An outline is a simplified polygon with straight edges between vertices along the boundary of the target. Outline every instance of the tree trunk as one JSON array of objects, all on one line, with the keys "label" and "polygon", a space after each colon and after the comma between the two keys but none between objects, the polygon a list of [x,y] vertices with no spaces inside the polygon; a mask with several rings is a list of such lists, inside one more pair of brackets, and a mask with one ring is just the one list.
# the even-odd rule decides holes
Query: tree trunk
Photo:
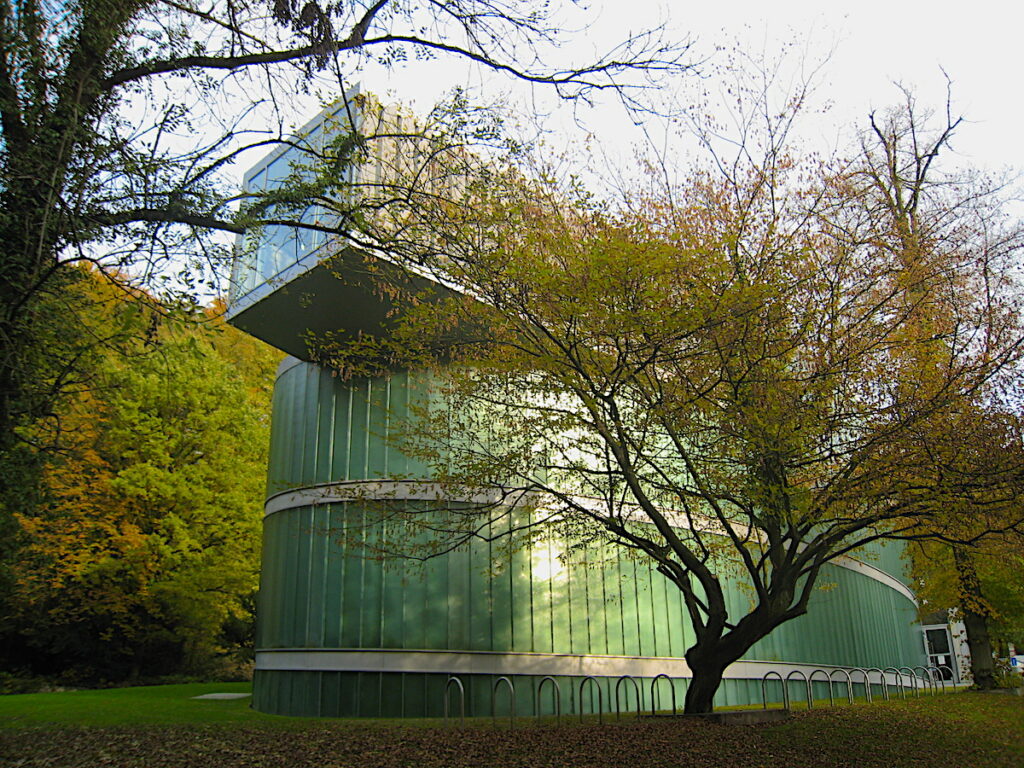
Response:
[{"label": "tree trunk", "polygon": [[725,669],[744,655],[754,643],[767,635],[778,623],[769,611],[762,611],[749,614],[734,628],[725,635],[705,637],[684,654],[692,674],[685,698],[684,714],[703,714],[712,712],[714,707],[714,697],[722,682]]},{"label": "tree trunk", "polygon": [[995,686],[995,674],[991,643],[985,616],[966,609],[963,609],[963,618],[967,637],[967,641],[971,656],[971,672],[975,687],[982,690],[992,690]]},{"label": "tree trunk", "polygon": [[953,551],[960,589],[961,607],[971,659],[971,673],[975,687],[981,690],[990,690],[995,687],[993,653],[987,624],[988,610],[976,570],[968,552],[962,546],[954,546]]},{"label": "tree trunk", "polygon": [[714,707],[714,697],[721,684],[725,667],[712,664],[695,664],[691,662],[692,678],[687,689],[684,708],[684,714],[703,714],[712,712]]}]

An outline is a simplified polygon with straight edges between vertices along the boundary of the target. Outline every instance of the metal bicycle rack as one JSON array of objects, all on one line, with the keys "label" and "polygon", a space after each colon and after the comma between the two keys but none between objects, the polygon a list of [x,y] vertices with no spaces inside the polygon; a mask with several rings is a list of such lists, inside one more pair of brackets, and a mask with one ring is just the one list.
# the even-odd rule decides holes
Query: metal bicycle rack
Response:
[{"label": "metal bicycle rack", "polygon": [[897,686],[901,699],[906,700],[906,691],[901,672],[896,667],[888,667],[883,670],[883,689],[888,691],[889,685],[885,677],[885,674],[891,671],[895,676],[895,685]]},{"label": "metal bicycle rack", "polygon": [[620,707],[620,686],[627,680],[632,682],[637,700],[637,707],[636,711],[637,715],[641,715],[642,705],[642,696],[640,687],[635,678],[629,675],[623,675],[617,680],[614,691],[616,714],[616,720],[620,719],[621,712]]},{"label": "metal bicycle rack", "polygon": [[446,682],[444,693],[444,708],[443,706],[445,724],[447,725],[449,717],[449,692],[453,682],[457,685],[460,697],[460,721],[463,726],[465,723],[465,689],[460,679],[454,676],[450,676]]},{"label": "metal bicycle rack", "polygon": [[889,697],[888,688],[885,681],[885,674],[883,670],[879,668],[869,668],[865,671],[869,673],[874,672],[878,672],[880,677],[880,684],[884,700],[889,701]]},{"label": "metal bicycle rack", "polygon": [[912,668],[917,677],[917,669],[924,673],[920,678],[930,691],[932,695],[934,695],[936,686],[931,674],[927,668],[922,666],[916,666]]},{"label": "metal bicycle rack", "polygon": [[561,710],[560,691],[560,687],[556,679],[550,676],[545,676],[540,681],[536,690],[535,703],[535,716],[540,717],[540,707],[541,695],[545,682],[549,681],[553,684],[556,720],[556,723],[560,724]]},{"label": "metal bicycle rack", "polygon": [[945,680],[939,668],[934,666],[929,666],[928,669],[930,677],[932,681],[933,689],[937,690],[940,686],[943,693],[945,692]]},{"label": "metal bicycle rack", "polygon": [[583,687],[588,681],[592,681],[598,692],[598,718],[599,724],[603,722],[603,693],[599,681],[594,676],[587,676],[580,682],[578,695],[579,699],[579,716],[581,723],[584,715],[583,708]]},{"label": "metal bicycle rack", "polygon": [[830,700],[831,700],[833,682],[835,673],[840,672],[844,674],[846,678],[847,688],[848,704],[853,705],[854,703],[854,693],[852,677],[849,671],[844,668],[837,668],[828,673],[829,680]]},{"label": "metal bicycle rack", "polygon": [[941,689],[943,693],[946,693],[946,677],[942,674],[942,670],[947,670],[950,676],[949,678],[951,681],[955,679],[955,676],[952,669],[948,666],[944,665],[938,666],[931,666],[927,669],[934,670],[938,675],[938,680],[941,685]]},{"label": "metal bicycle rack", "polygon": [[940,686],[943,692],[945,692],[945,681],[938,667],[932,666],[926,667],[933,692],[933,694],[937,692]]},{"label": "metal bicycle rack", "polygon": [[918,679],[916,674],[912,668],[903,666],[898,668],[901,675],[902,676],[905,670],[910,679],[912,692],[915,698],[920,697],[920,689],[918,683]]},{"label": "metal bicycle rack", "polygon": [[768,671],[762,678],[761,682],[763,709],[767,709],[767,703],[766,684],[769,678],[773,677],[778,679],[782,685],[784,709],[790,709],[790,704],[787,681],[782,676],[779,672],[773,671]]},{"label": "metal bicycle rack", "polygon": [[[817,668],[811,671],[810,675],[807,678],[808,691],[812,693],[812,684],[816,674],[821,673],[824,677],[828,687],[829,701],[829,706],[834,708],[835,704],[834,699],[831,679],[824,669]],[[813,697],[810,697],[808,702],[813,701]]]},{"label": "metal bicycle rack", "polygon": [[[933,696],[939,684],[946,693],[946,680],[943,669],[952,677],[953,673],[950,667],[944,665],[939,667],[931,666],[872,668],[852,668],[836,667],[829,670],[814,667],[807,676],[802,670],[793,670],[784,677],[778,672],[773,670],[765,673],[761,680],[762,706],[767,710],[767,681],[777,679],[783,687],[783,708],[790,709],[789,682],[795,678],[802,679],[805,685],[808,709],[813,708],[813,683],[817,677],[828,685],[830,706],[835,707],[833,688],[837,675],[845,676],[848,704],[855,704],[855,684],[863,685],[867,704],[873,702],[872,685],[880,685],[884,700],[890,701],[889,688],[893,685],[897,686],[901,699],[906,699],[909,686],[913,696],[920,696],[922,687],[927,686]],[[654,686],[658,678],[652,680],[652,715],[654,711]],[[860,673],[860,682],[855,681],[853,673]],[[872,680],[873,672],[879,675],[877,682]],[[892,683],[886,676],[893,675]],[[667,678],[667,674],[658,676]]]},{"label": "metal bicycle rack", "polygon": [[[828,685],[829,707],[835,707],[834,684],[845,680],[848,704],[855,704],[855,685],[863,685],[867,703],[873,703],[872,685],[880,686],[884,700],[890,701],[889,687],[896,685],[901,698],[906,699],[909,686],[914,697],[919,697],[925,687],[934,696],[939,686],[946,694],[946,674],[954,675],[950,666],[929,666],[873,668],[812,668],[809,675],[798,669],[790,671],[785,677],[778,671],[768,671],[761,679],[762,709],[768,709],[767,684],[769,680],[778,680],[782,688],[782,707],[790,710],[792,702],[788,685],[795,679],[803,680],[808,710],[814,707],[813,683],[817,680]],[[451,692],[453,687],[457,688],[460,724],[465,725],[466,693],[464,685],[459,677],[451,674],[445,682],[443,706],[445,725],[452,716]],[[515,729],[516,695],[513,681],[508,676],[499,676],[492,685],[490,703],[492,720],[497,721],[497,695],[503,682],[507,688],[509,707],[509,728]],[[534,697],[534,715],[541,718],[541,703],[545,684],[552,684],[555,719],[560,725],[562,716],[561,687],[555,676],[544,676],[539,680]],[[650,699],[651,715],[656,715],[661,702],[661,689],[657,684],[662,680],[668,681],[673,715],[678,713],[678,705],[674,679],[667,674],[661,673],[651,678]],[[642,684],[632,675],[622,675],[615,681],[614,694],[616,720],[621,719],[621,687],[627,681],[632,684],[637,699],[636,714],[641,715],[644,708]],[[598,722],[603,724],[604,694],[599,677],[587,676],[580,680],[578,692],[580,722],[584,720],[584,694],[588,681],[596,688]],[[855,680],[854,673],[860,673],[860,681]],[[878,674],[877,681],[871,679],[874,673]],[[572,699],[570,690],[570,713],[572,709]],[[892,674],[892,683],[886,676]]]},{"label": "metal bicycle rack", "polygon": [[655,697],[658,692],[658,704],[660,704],[660,692],[657,688],[657,683],[659,679],[666,679],[669,683],[672,702],[672,714],[675,715],[677,711],[677,701],[673,683],[671,677],[664,673],[660,673],[653,678],[651,682],[651,714],[656,716],[656,710]]},{"label": "metal bicycle rack", "polygon": [[866,703],[872,703],[872,697],[870,677],[868,672],[869,671],[863,668],[854,668],[853,671],[861,673],[865,690]]},{"label": "metal bicycle rack", "polygon": [[808,710],[813,709],[813,701],[810,684],[807,676],[802,670],[793,670],[786,675],[784,685],[787,689],[789,683],[794,676],[797,675],[803,680],[804,684]]},{"label": "metal bicycle rack", "polygon": [[515,690],[511,679],[505,676],[500,676],[495,681],[491,690],[491,712],[492,720],[496,721],[497,717],[496,712],[496,696],[498,687],[503,682],[507,684],[509,695],[509,707],[510,729],[514,729],[515,705]]}]

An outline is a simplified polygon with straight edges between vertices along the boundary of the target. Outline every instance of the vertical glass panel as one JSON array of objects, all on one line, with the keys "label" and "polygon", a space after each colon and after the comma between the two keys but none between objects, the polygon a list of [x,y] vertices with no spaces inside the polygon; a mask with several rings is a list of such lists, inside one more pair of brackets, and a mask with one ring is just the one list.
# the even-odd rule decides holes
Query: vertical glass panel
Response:
[{"label": "vertical glass panel", "polygon": [[[320,247],[325,241],[325,234],[316,230],[296,228],[295,234],[296,245],[295,260],[301,260]],[[311,224],[319,224],[318,213],[318,206],[309,206],[301,214],[300,221]]]},{"label": "vertical glass panel", "polygon": [[[301,144],[312,153],[318,153],[322,150],[324,133],[323,128],[323,123],[319,122],[302,137]],[[310,157],[306,164],[312,162],[314,158]]]},{"label": "vertical glass panel", "polygon": [[341,594],[343,581],[345,552],[344,547],[343,508],[338,505],[330,505],[327,514],[327,521],[324,600],[324,628],[323,643],[324,647],[340,647],[340,628],[343,606]]},{"label": "vertical glass panel", "polygon": [[454,551],[446,558],[449,566],[448,575],[448,592],[447,596],[448,612],[448,647],[457,650],[465,650],[469,645],[469,605],[471,596],[469,574],[469,556],[464,547]]},{"label": "vertical glass panel", "polygon": [[[381,646],[382,597],[384,581],[382,563],[366,559],[363,569],[359,608],[360,618],[360,648],[376,648]],[[371,552],[381,545],[383,533],[380,527],[368,525],[368,514],[364,512],[362,522],[365,527],[364,540]]]},{"label": "vertical glass panel", "polygon": [[266,171],[266,184],[265,188],[269,190],[282,187],[290,173],[290,152],[286,152],[279,156],[275,160],[268,164]]},{"label": "vertical glass panel", "polygon": [[300,634],[304,641],[304,647],[322,647],[324,643],[326,611],[327,607],[326,597],[327,589],[327,560],[329,555],[332,534],[329,528],[329,508],[325,506],[315,506],[310,509],[310,529],[308,535],[310,542],[308,568],[308,608],[306,614],[305,632]]},{"label": "vertical glass panel", "polygon": [[469,605],[468,620],[469,648],[473,650],[492,650],[491,637],[492,632],[491,625],[493,611],[491,585],[491,567],[490,547],[488,542],[473,542],[469,549]]},{"label": "vertical glass panel", "polygon": [[443,649],[448,647],[448,558],[434,558],[425,562],[421,567],[424,586],[424,605],[426,617],[422,626],[423,636],[422,647],[432,649]]},{"label": "vertical glass panel", "polygon": [[[261,255],[260,275],[265,280],[272,278],[296,260],[295,228],[280,226],[266,226],[264,233],[264,242],[260,249]],[[266,190],[278,189],[285,184],[291,171],[292,152],[286,152],[267,165],[266,174]],[[268,212],[268,218],[278,218],[286,219],[293,215],[289,210],[276,210],[272,208]]]},{"label": "vertical glass panel", "polygon": [[353,553],[345,557],[342,596],[341,633],[340,644],[343,647],[357,648],[360,644],[360,612],[363,572],[369,561],[359,555],[364,531],[360,512],[351,505],[346,506],[344,547]]}]

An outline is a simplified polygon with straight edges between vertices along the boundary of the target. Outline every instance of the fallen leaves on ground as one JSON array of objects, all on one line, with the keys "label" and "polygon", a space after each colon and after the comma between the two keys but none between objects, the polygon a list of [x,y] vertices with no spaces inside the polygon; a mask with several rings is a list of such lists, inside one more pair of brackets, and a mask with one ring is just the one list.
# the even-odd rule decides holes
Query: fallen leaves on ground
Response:
[{"label": "fallen leaves on ground", "polygon": [[1024,698],[960,696],[870,706],[856,706],[798,714],[786,723],[754,726],[717,725],[689,718],[630,721],[619,724],[537,725],[524,718],[514,730],[482,723],[466,727],[364,724],[352,720],[298,728],[219,726],[19,729],[0,732],[0,766],[66,768],[104,766],[140,768],[454,768],[489,766],[542,768],[650,766],[654,768],[820,768],[895,768],[899,766],[955,768],[1018,768],[1024,764],[1024,741],[1021,737]]}]

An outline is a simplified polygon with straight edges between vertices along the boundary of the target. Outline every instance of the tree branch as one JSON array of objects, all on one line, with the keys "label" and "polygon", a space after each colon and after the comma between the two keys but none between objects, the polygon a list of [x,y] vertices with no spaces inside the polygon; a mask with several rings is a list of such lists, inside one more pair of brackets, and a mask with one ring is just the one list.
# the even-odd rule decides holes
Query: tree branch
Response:
[{"label": "tree branch", "polygon": [[246,227],[211,216],[167,209],[147,208],[140,208],[121,212],[104,213],[98,212],[85,214],[83,218],[92,223],[107,227],[143,222],[158,223],[181,224],[201,228],[241,234],[246,233]]}]

